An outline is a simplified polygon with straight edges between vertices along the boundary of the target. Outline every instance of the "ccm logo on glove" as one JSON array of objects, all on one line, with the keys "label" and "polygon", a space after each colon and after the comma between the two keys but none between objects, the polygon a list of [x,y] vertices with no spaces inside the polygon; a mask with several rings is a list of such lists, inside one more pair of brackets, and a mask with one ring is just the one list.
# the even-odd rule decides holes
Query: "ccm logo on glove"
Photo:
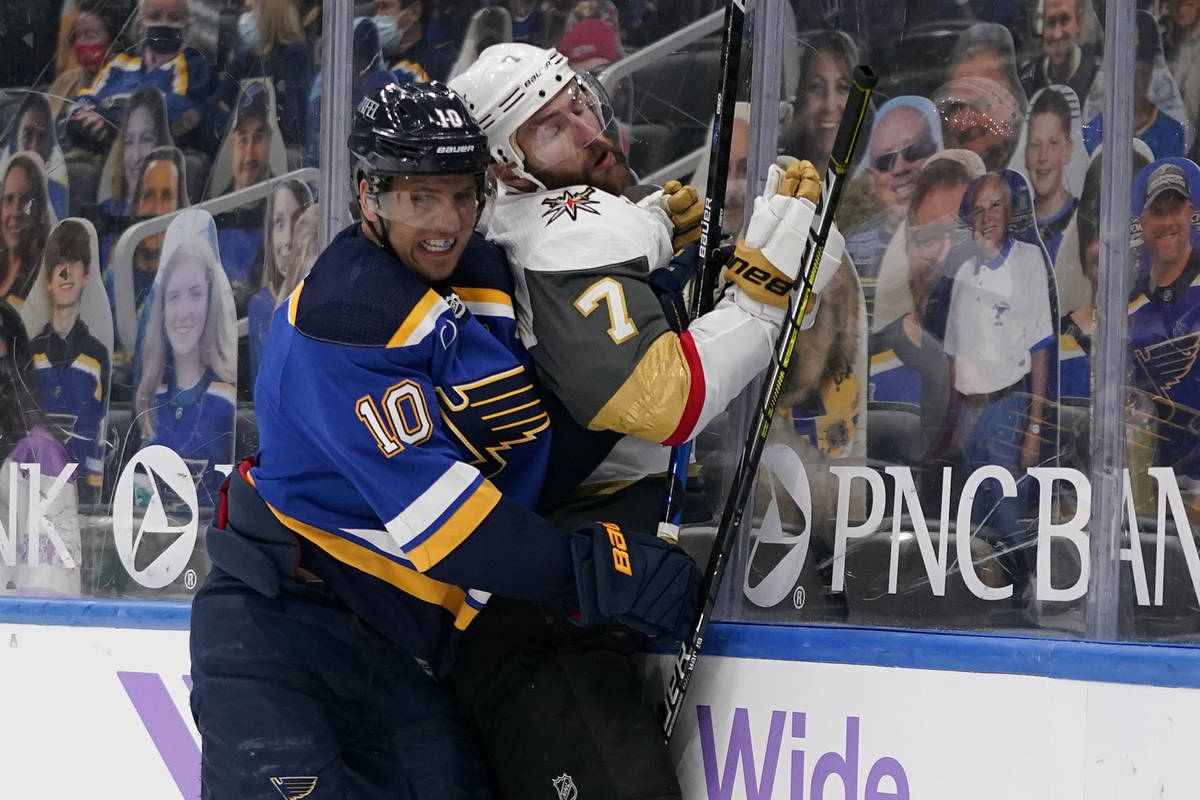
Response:
[{"label": "ccm logo on glove", "polygon": [[601,522],[602,527],[606,530],[609,542],[612,546],[612,556],[615,570],[632,577],[632,572],[626,540],[619,527],[613,523]]}]

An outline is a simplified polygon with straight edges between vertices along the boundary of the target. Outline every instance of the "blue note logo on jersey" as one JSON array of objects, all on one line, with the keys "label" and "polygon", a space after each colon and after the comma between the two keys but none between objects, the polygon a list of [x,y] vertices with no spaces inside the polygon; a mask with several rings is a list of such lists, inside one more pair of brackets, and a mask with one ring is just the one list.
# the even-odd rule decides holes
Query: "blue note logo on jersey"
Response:
[{"label": "blue note logo on jersey", "polygon": [[440,411],[446,425],[464,453],[463,461],[477,468],[488,479],[502,471],[507,462],[506,453],[518,445],[534,441],[537,434],[548,428],[549,419],[527,371],[520,366],[471,382],[453,385],[447,389],[437,387]]},{"label": "blue note logo on jersey", "polygon": [[286,800],[299,800],[308,796],[313,792],[318,781],[318,777],[312,776],[305,776],[301,777],[270,777],[272,784]]},{"label": "blue note logo on jersey", "polygon": [[1135,349],[1134,356],[1139,366],[1150,382],[1157,394],[1164,396],[1185,377],[1190,373],[1200,352],[1200,331]]},{"label": "blue note logo on jersey", "polygon": [[600,201],[591,198],[595,190],[592,186],[578,192],[564,191],[561,196],[542,199],[542,204],[548,207],[543,213],[543,218],[547,218],[546,226],[565,215],[572,220],[576,220],[580,211],[597,215],[601,215],[599,211],[593,207]]}]

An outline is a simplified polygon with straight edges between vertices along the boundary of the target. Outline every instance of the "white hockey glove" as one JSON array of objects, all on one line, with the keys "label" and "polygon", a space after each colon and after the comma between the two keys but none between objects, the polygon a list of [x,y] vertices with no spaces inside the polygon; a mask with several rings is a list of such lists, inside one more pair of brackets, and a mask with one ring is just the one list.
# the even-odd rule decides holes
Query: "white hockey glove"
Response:
[{"label": "white hockey glove", "polygon": [[738,244],[731,262],[724,272],[724,278],[734,284],[734,299],[749,312],[762,316],[763,305],[780,311],[787,306],[789,295],[799,271],[815,213],[815,201],[820,195],[820,179],[815,169],[809,161],[798,161],[789,165],[786,171],[775,165],[770,165],[763,195],[756,199],[745,237]]}]

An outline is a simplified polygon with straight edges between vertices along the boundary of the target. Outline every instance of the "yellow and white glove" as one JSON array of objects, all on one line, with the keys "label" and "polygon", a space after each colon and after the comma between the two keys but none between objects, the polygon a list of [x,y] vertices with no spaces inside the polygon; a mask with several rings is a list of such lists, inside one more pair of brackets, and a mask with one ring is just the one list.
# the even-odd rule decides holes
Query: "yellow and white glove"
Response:
[{"label": "yellow and white glove", "polygon": [[684,185],[675,179],[666,183],[661,192],[660,203],[670,218],[673,230],[672,241],[673,250],[677,251],[686,245],[699,240],[701,232],[704,204],[696,188],[690,185]]},{"label": "yellow and white glove", "polygon": [[763,195],[756,199],[745,237],[736,247],[734,257],[722,276],[734,285],[739,292],[753,301],[778,308],[786,307],[789,295],[800,269],[806,245],[816,212],[815,202],[820,194],[820,180],[816,170],[809,161],[796,161],[785,170],[776,165],[770,165]]}]

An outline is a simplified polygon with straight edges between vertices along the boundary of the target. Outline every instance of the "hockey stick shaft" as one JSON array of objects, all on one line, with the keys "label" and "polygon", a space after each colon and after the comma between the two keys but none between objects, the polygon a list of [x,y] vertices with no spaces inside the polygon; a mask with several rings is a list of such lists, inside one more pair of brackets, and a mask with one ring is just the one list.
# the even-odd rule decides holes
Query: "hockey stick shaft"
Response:
[{"label": "hockey stick shaft", "polygon": [[[720,266],[713,256],[719,244],[729,166],[735,104],[745,20],[744,0],[729,0],[726,9],[720,67],[720,81],[717,93],[713,137],[710,143],[709,164],[697,260],[697,275],[689,307],[689,321],[711,309]],[[690,441],[672,448],[667,476],[668,482],[658,534],[669,541],[677,541],[682,519],[683,499],[693,446]]]},{"label": "hockey stick shaft", "polygon": [[851,89],[828,165],[816,233],[810,236],[802,264],[802,282],[778,337],[756,410],[719,523],[712,551],[705,569],[701,610],[678,654],[669,681],[663,725],[665,734],[669,738],[678,719],[716,601],[719,588],[745,510],[781,391],[786,380],[800,325],[811,301],[813,284],[860,134],[871,94],[878,79],[866,66],[857,66],[854,71]]}]

